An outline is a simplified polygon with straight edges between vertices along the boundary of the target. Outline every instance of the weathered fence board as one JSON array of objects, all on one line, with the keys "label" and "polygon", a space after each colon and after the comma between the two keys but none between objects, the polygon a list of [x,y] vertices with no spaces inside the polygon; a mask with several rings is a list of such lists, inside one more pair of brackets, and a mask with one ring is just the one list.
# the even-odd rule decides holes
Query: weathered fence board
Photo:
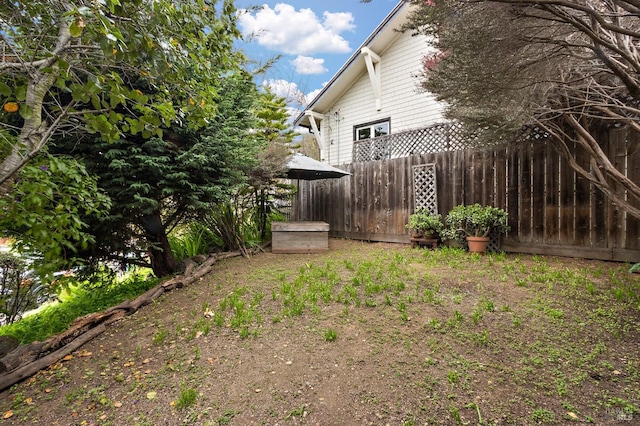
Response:
[{"label": "weathered fence board", "polygon": [[[640,135],[636,134],[627,136],[627,155],[628,159],[627,164],[627,175],[633,182],[640,182]],[[626,224],[627,224],[626,233],[627,238],[625,244],[626,247],[632,249],[640,249],[640,220],[633,217],[628,217]]]},{"label": "weathered fence board", "polygon": [[[640,221],[629,216],[614,205],[592,184],[575,173],[547,141],[530,140],[519,145],[493,151],[462,150],[422,154],[413,156],[347,164],[341,167],[352,174],[343,178],[315,181],[300,181],[300,195],[295,201],[301,203],[295,210],[300,212],[299,220],[324,221],[330,223],[330,236],[357,239],[408,243],[408,232],[405,225],[414,208],[412,166],[433,163],[436,168],[438,210],[443,216],[456,205],[473,203],[490,204],[508,210],[511,232],[502,239],[502,249],[509,251],[626,261],[640,261]],[[615,165],[635,182],[640,181],[640,141],[637,136],[621,131],[612,131],[601,144],[611,156]],[[576,160],[584,167],[590,167],[587,156],[577,151]],[[640,200],[631,200],[636,205],[640,205]]]}]

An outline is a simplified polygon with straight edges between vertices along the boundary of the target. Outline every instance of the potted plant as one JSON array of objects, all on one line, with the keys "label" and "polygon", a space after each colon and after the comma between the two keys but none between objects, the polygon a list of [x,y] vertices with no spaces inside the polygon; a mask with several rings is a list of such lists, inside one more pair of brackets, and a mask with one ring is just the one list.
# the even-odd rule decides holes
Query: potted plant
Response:
[{"label": "potted plant", "polygon": [[443,228],[442,216],[439,214],[431,214],[427,209],[421,208],[414,213],[410,215],[409,220],[405,227],[414,231],[411,239],[421,239],[423,242],[432,244],[435,247],[437,247],[437,241],[439,234]]},{"label": "potted plant", "polygon": [[463,232],[446,225],[445,225],[440,233],[440,237],[446,245],[450,247],[461,248],[463,249],[466,248],[465,241],[466,236]]},{"label": "potted plant", "polygon": [[468,244],[470,252],[485,253],[489,240],[489,235],[491,231],[495,231],[499,233],[506,233],[510,228],[507,224],[507,213],[502,209],[489,206],[483,206],[476,204],[467,206],[463,205],[458,205],[451,210],[445,219],[445,223],[449,229],[448,233],[454,236],[459,235],[465,235]]}]

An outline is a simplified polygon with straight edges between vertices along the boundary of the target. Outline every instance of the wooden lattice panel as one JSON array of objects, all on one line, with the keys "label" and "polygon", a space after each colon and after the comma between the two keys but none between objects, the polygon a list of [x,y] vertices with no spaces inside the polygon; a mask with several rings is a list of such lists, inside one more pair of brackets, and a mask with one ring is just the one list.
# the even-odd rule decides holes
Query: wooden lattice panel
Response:
[{"label": "wooden lattice panel", "polygon": [[465,142],[461,126],[456,123],[442,123],[423,128],[387,135],[355,142],[353,148],[353,162],[360,162],[403,157],[419,154],[433,153],[463,149],[470,147]]},{"label": "wooden lattice panel", "polygon": [[413,179],[415,199],[415,210],[422,208],[426,209],[432,214],[438,214],[437,194],[436,175],[436,169],[435,164],[425,164],[413,166]]}]

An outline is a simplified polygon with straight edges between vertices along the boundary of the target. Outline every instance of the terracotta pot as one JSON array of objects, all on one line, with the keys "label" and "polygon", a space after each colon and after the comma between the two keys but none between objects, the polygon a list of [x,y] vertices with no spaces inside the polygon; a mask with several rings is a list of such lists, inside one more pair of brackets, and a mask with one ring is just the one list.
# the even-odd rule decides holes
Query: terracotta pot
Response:
[{"label": "terracotta pot", "polygon": [[466,238],[469,248],[469,253],[478,253],[483,254],[486,250],[489,243],[490,237],[477,237],[467,236]]}]

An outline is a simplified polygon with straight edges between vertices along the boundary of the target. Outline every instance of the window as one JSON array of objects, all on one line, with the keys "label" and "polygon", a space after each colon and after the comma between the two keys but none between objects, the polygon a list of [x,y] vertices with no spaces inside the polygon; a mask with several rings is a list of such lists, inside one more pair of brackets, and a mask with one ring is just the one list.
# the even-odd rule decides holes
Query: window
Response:
[{"label": "window", "polygon": [[387,119],[379,121],[361,124],[361,125],[354,126],[354,140],[357,141],[386,135],[390,134],[390,119]]}]

